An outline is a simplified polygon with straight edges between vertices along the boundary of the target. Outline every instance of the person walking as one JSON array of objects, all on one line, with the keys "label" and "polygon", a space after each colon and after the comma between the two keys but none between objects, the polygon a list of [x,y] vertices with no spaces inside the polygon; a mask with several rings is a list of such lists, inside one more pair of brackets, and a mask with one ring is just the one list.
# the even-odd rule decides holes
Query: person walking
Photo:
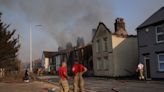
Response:
[{"label": "person walking", "polygon": [[23,78],[24,82],[28,83],[29,81],[29,73],[27,69],[26,68],[25,73]]},{"label": "person walking", "polygon": [[140,80],[144,80],[145,79],[144,76],[144,65],[141,63],[138,64],[137,72],[139,72],[139,78]]},{"label": "person walking", "polygon": [[59,84],[60,88],[60,92],[69,92],[69,86],[68,82],[67,78],[68,80],[67,69],[67,65],[65,59],[62,63],[61,67],[59,69],[59,73],[60,79]]},{"label": "person walking", "polygon": [[78,87],[79,85],[80,92],[85,92],[84,83],[83,75],[87,70],[87,68],[81,64],[78,64],[80,63],[76,60],[75,60],[72,70],[74,74],[73,83],[73,92],[78,92]]}]

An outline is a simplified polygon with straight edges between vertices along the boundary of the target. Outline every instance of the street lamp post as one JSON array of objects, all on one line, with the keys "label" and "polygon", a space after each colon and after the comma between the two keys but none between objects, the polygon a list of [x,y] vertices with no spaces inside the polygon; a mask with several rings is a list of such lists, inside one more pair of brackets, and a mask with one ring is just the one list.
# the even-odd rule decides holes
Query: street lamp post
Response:
[{"label": "street lamp post", "polygon": [[[33,72],[33,68],[32,57],[32,32],[31,23],[30,25],[30,72],[32,73]],[[42,25],[34,25],[37,26],[42,27]]]},{"label": "street lamp post", "polygon": [[31,30],[32,32],[31,27],[31,23],[30,26],[30,72],[33,72],[32,65],[32,33]]}]

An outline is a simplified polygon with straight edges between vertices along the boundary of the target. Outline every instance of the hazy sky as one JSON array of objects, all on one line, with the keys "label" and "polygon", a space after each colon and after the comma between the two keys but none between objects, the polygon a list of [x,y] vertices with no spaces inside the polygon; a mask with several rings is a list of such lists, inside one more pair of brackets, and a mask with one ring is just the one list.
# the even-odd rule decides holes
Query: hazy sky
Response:
[{"label": "hazy sky", "polygon": [[[3,14],[3,21],[8,24],[12,24],[11,25],[10,29],[17,29],[17,34],[20,34],[21,49],[19,53],[19,57],[25,62],[29,61],[29,35],[30,25],[31,23],[32,30],[33,52],[33,59],[41,58],[42,52],[43,50],[50,51],[56,51],[59,45],[63,45],[67,42],[71,42],[75,45],[76,40],[78,36],[84,37],[86,43],[90,42],[91,38],[91,32],[94,27],[95,29],[100,21],[104,22],[109,29],[114,33],[114,20],[118,17],[124,17],[126,25],[126,29],[129,34],[136,34],[135,28],[139,25],[156,11],[164,5],[164,0],[0,0],[0,10]],[[35,25],[42,25],[40,27]]]}]

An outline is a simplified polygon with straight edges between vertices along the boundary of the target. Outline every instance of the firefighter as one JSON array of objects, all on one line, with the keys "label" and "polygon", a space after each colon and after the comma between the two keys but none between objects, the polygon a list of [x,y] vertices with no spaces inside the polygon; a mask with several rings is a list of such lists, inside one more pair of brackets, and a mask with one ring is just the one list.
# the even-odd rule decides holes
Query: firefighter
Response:
[{"label": "firefighter", "polygon": [[145,79],[144,76],[144,65],[141,63],[138,64],[137,72],[139,72],[139,78],[140,80],[144,80]]},{"label": "firefighter", "polygon": [[59,69],[59,73],[60,79],[59,83],[60,87],[60,92],[69,92],[69,86],[68,82],[67,78],[68,80],[67,69],[66,63],[67,62],[63,61],[61,67]]},{"label": "firefighter", "polygon": [[78,92],[78,87],[79,85],[80,92],[85,92],[84,89],[85,91],[84,84],[84,80],[82,76],[83,76],[83,75],[87,70],[87,68],[81,64],[78,64],[80,63],[76,60],[75,60],[72,70],[74,74],[73,83],[73,87],[74,87],[73,91],[76,92]]}]

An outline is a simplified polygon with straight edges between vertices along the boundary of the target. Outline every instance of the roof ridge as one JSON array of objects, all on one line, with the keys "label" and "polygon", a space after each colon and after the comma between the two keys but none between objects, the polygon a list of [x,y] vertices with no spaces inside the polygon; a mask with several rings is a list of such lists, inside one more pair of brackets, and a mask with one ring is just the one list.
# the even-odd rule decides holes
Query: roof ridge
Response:
[{"label": "roof ridge", "polygon": [[164,17],[160,17],[158,16],[161,15],[162,16],[164,14],[162,13],[164,10],[164,6],[162,7],[156,11],[151,15],[143,22],[137,27],[137,30],[145,27],[151,25],[160,21],[160,20],[164,20],[163,18],[164,18]]}]

